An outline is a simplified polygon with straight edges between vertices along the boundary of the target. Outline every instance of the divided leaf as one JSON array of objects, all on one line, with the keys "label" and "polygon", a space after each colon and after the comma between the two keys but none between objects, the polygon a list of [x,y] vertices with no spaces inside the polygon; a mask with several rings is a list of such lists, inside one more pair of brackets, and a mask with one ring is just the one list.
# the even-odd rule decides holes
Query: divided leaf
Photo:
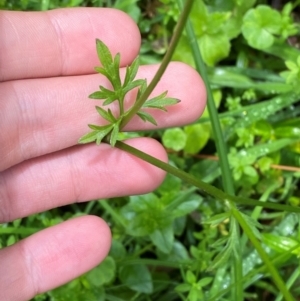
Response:
[{"label": "divided leaf", "polygon": [[133,62],[131,65],[132,66],[127,66],[126,71],[126,73],[124,83],[123,85],[124,87],[128,85],[128,83],[132,82],[134,79],[137,73],[139,66],[140,62],[139,61],[139,57],[137,57]]},{"label": "divided leaf", "polygon": [[96,109],[97,111],[100,115],[102,117],[106,120],[110,122],[110,123],[114,123],[116,120],[116,119],[113,115],[110,109],[107,110],[109,111],[106,111],[100,107],[98,106],[96,106]]},{"label": "divided leaf", "polygon": [[180,100],[175,98],[167,97],[166,98],[167,92],[166,90],[165,92],[164,92],[158,96],[146,101],[143,105],[143,108],[153,108],[160,109],[164,111],[168,111],[165,108],[165,106],[168,106],[176,104],[180,102]]},{"label": "divided leaf", "polygon": [[[120,64],[121,58],[119,53],[113,57],[109,49],[101,40],[97,39],[96,42],[96,47],[99,60],[102,66],[95,67],[95,71],[105,76],[109,81],[112,87],[112,90],[100,85],[99,90],[89,95],[89,98],[103,100],[102,107],[110,104],[117,100],[120,108],[120,116],[115,118],[110,109],[106,110],[96,105],[96,110],[101,117],[106,120],[109,124],[104,126],[90,125],[89,126],[93,131],[85,135],[79,139],[79,143],[87,143],[95,141],[99,145],[105,136],[110,135],[109,140],[111,145],[114,146],[117,140],[118,135],[120,131],[120,126],[122,119],[130,110],[124,112],[124,102],[126,94],[133,89],[138,88],[137,99],[144,93],[147,88],[147,84],[146,79],[135,79],[137,74],[140,63],[138,56],[129,67],[128,65],[127,67],[124,81],[122,85],[120,74]],[[166,97],[167,91],[147,101],[142,107],[145,108],[159,109],[165,111],[167,111],[165,107],[171,105],[177,104],[180,100],[170,97]],[[141,110],[136,114],[145,122],[149,122],[154,125],[158,125],[153,116],[148,113]]]},{"label": "divided leaf", "polygon": [[147,121],[155,125],[157,125],[157,124],[155,120],[152,115],[151,115],[148,113],[142,111],[138,111],[140,112],[137,112],[137,114],[144,122],[148,122]]}]

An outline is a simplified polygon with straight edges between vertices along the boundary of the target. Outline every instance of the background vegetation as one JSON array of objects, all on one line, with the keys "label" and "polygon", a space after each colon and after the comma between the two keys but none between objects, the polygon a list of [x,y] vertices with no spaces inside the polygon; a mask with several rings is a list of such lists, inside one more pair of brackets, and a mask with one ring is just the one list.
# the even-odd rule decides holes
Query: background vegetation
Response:
[{"label": "background vegetation", "polygon": [[[212,91],[212,99],[217,108],[223,136],[228,147],[228,159],[233,180],[232,185],[225,182],[232,176],[220,168],[219,157],[227,152],[216,149],[220,137],[216,136],[212,119],[213,111],[206,111],[196,123],[184,127],[137,134],[151,136],[161,141],[168,151],[171,164],[206,182],[237,196],[248,197],[261,201],[298,207],[300,203],[299,181],[300,175],[300,92],[299,9],[300,1],[208,0],[195,2],[190,16],[198,45],[207,68],[207,73]],[[226,203],[200,194],[194,187],[169,174],[162,185],[155,192],[145,195],[105,200],[96,200],[83,204],[73,204],[9,223],[0,225],[0,238],[1,248],[7,246],[35,232],[77,215],[92,214],[102,216],[112,228],[113,244],[109,255],[104,262],[90,272],[62,287],[34,298],[34,300],[69,301],[96,301],[151,300],[160,301],[185,300],[189,301],[204,300],[283,300],[281,293],[271,278],[265,262],[259,255],[256,248],[248,241],[249,235],[242,234]],[[115,7],[129,13],[139,26],[143,39],[140,58],[144,64],[160,62],[166,50],[181,10],[176,0],[118,0],[114,1],[86,0],[0,0],[0,8],[18,10],[46,10],[62,7],[85,6],[100,6]],[[300,300],[300,271],[299,267],[300,241],[299,213],[239,205],[238,209],[244,219],[285,282],[285,286],[296,300]],[[188,33],[182,36],[173,58],[195,66],[193,53],[190,46],[191,38]]]}]

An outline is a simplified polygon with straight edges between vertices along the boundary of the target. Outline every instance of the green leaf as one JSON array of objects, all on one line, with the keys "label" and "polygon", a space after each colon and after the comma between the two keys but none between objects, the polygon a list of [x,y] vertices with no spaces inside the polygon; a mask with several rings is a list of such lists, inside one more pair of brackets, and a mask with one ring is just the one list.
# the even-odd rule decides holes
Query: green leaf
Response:
[{"label": "green leaf", "polygon": [[229,55],[230,47],[230,43],[228,38],[225,34],[221,33],[217,33],[219,34],[209,35],[203,35],[199,41],[200,50],[203,56],[203,59],[207,65],[212,66],[213,66],[219,61],[225,58]]},{"label": "green leaf", "polygon": [[262,235],[263,241],[267,246],[268,246],[276,251],[281,253],[288,252],[292,249],[295,249],[291,252],[294,254],[300,255],[300,242],[295,239],[291,237],[288,237],[276,235],[269,233],[265,233]]},{"label": "green leaf", "polygon": [[201,198],[197,199],[196,198],[191,200],[186,201],[181,204],[175,209],[173,210],[172,215],[175,217],[179,217],[184,216],[196,210],[199,206],[202,200]]},{"label": "green leaf", "polygon": [[185,152],[189,154],[197,154],[207,143],[210,137],[211,127],[208,123],[204,123],[206,124],[197,124],[191,125],[184,127],[184,131],[186,135],[186,143],[184,149]]},{"label": "green leaf", "polygon": [[227,219],[229,219],[231,215],[230,211],[228,211],[223,213],[215,215],[207,219],[202,222],[204,224],[209,224],[212,226],[210,227],[215,227]]},{"label": "green leaf", "polygon": [[106,70],[107,69],[105,69],[102,67],[95,67],[94,70],[99,73],[103,75],[109,79],[110,79],[110,76]]},{"label": "green leaf", "polygon": [[114,147],[117,140],[117,139],[119,132],[119,128],[121,120],[120,118],[118,121],[119,122],[114,123],[112,133],[111,131],[110,141],[110,145]]},{"label": "green leaf", "polygon": [[166,97],[167,93],[167,91],[164,92],[158,96],[146,101],[143,105],[143,108],[153,108],[160,109],[166,111],[168,111],[163,107],[167,106],[174,105],[180,102],[180,100],[175,98]]},{"label": "green leaf", "polygon": [[116,119],[113,115],[110,109],[107,110],[109,111],[106,111],[100,107],[98,106],[96,106],[96,109],[97,111],[100,115],[102,117],[106,120],[110,122],[110,123],[114,123],[116,120]]},{"label": "green leaf", "polygon": [[192,284],[196,283],[196,279],[197,281],[196,277],[192,271],[188,270],[186,274],[186,281],[191,284]]},{"label": "green leaf", "polygon": [[113,68],[114,66],[114,70],[113,79],[114,77],[113,85],[116,91],[117,90],[121,88],[121,81],[119,72],[120,70],[120,53],[117,53],[115,57],[114,56]]},{"label": "green leaf", "polygon": [[107,93],[106,93],[102,91],[97,91],[89,95],[89,98],[94,99],[103,99],[107,98]]},{"label": "green leaf", "polygon": [[190,291],[191,287],[192,287],[191,284],[186,283],[182,283],[175,287],[175,290],[178,292],[182,292],[182,293]]},{"label": "green leaf", "polygon": [[81,137],[78,141],[78,143],[83,144],[89,143],[95,141],[97,138],[97,131],[93,131],[93,132],[88,133]]},{"label": "green leaf", "polygon": [[273,45],[274,39],[273,34],[279,34],[281,25],[281,17],[279,12],[265,5],[259,5],[254,9],[250,9],[244,16],[243,21],[242,32],[244,36],[248,42],[251,47],[258,49],[264,49],[269,47]]},{"label": "green leaf", "polygon": [[142,86],[145,81],[146,80],[140,79],[129,83],[125,86],[124,87],[122,90],[123,93],[125,94],[131,90],[139,86]]},{"label": "green leaf", "polygon": [[187,137],[184,131],[180,128],[175,128],[171,129],[167,129],[164,133],[162,137],[162,140],[165,147],[170,148],[176,151],[178,151],[182,150],[185,146]]},{"label": "green leaf", "polygon": [[90,128],[95,130],[92,132],[87,134],[80,138],[78,142],[82,144],[89,143],[95,141],[96,141],[97,145],[99,145],[104,137],[110,132],[113,126],[112,125],[100,126],[93,125],[89,125]]},{"label": "green leaf", "polygon": [[115,277],[116,271],[116,265],[114,259],[108,255],[101,264],[96,267],[86,274],[86,278],[88,279],[90,283],[97,287],[99,287],[103,285],[104,284],[110,283]]},{"label": "green leaf", "polygon": [[226,245],[223,250],[218,253],[218,254],[214,259],[208,270],[211,271],[219,267],[223,267],[227,265],[233,251],[231,246],[230,248],[230,245]]},{"label": "green leaf", "polygon": [[153,291],[153,286],[151,274],[148,269],[145,265],[127,265],[120,268],[120,273],[119,277],[122,283],[124,284],[131,289],[140,293],[151,294]]},{"label": "green leaf", "polygon": [[126,68],[126,73],[123,86],[125,87],[131,82],[135,79],[140,63],[139,61],[139,57],[137,57],[133,62],[131,65]]},{"label": "green leaf", "polygon": [[145,122],[147,121],[157,126],[157,124],[154,118],[153,117],[153,116],[146,112],[140,111],[136,113],[138,114],[137,115]]},{"label": "green leaf", "polygon": [[96,47],[99,60],[104,68],[109,70],[111,67],[113,63],[113,59],[109,49],[101,40],[97,39],[96,40]]},{"label": "green leaf", "polygon": [[203,278],[196,283],[201,287],[203,287],[211,283],[213,279],[212,277],[207,277]]},{"label": "green leaf", "polygon": [[174,235],[173,228],[172,224],[164,228],[155,230],[150,236],[150,238],[153,243],[158,249],[164,253],[170,253],[172,250],[174,242]]},{"label": "green leaf", "polygon": [[257,228],[262,229],[262,225],[250,216],[241,212],[240,213],[243,217],[247,223],[249,227],[252,231],[255,236],[259,239],[263,238],[262,237],[260,232]]}]

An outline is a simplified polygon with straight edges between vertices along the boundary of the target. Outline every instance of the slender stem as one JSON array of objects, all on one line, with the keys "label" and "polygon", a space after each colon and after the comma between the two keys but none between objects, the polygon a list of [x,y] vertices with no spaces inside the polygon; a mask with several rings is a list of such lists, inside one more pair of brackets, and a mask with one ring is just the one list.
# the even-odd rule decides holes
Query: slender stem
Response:
[{"label": "slender stem", "polygon": [[119,224],[122,228],[126,229],[126,223],[122,217],[110,206],[106,200],[100,200],[99,204],[103,207],[103,209],[112,216],[115,222]]},{"label": "slender stem", "polygon": [[[290,277],[287,281],[287,287],[289,290],[291,286],[298,280],[299,280],[300,274],[300,267],[298,266],[294,271]],[[283,297],[282,293],[281,295],[280,293],[275,300],[276,301],[281,301]]]},{"label": "slender stem", "polygon": [[276,210],[296,213],[300,213],[300,207],[295,207],[269,202],[261,202],[248,198],[238,197],[230,195],[211,185],[206,183],[179,169],[175,167],[145,153],[139,150],[120,141],[117,141],[115,147],[125,151],[155,166],[165,171],[198,188],[201,193],[208,195],[218,200],[225,202],[227,205],[229,201],[239,204],[244,205],[255,206],[253,207],[259,206]]},{"label": "slender stem", "polygon": [[145,91],[135,103],[128,113],[123,119],[120,126],[120,130],[133,118],[140,109],[150,95],[153,90],[161,78],[169,63],[183,31],[183,30],[194,0],[186,0],[186,2],[183,11],[180,16],[179,20],[176,27],[168,49],[159,68],[154,77],[148,86]]},{"label": "slender stem", "polygon": [[[223,188],[226,193],[234,195],[235,193],[232,175],[229,164],[227,155],[228,153],[226,144],[223,135],[218,115],[209,81],[205,64],[202,57],[192,23],[187,19],[186,28],[188,38],[193,55],[197,71],[199,72],[205,84],[207,92],[207,106],[212,127],[213,135],[215,138],[216,149],[220,159],[219,161],[222,175]],[[234,264],[232,267],[232,281],[237,283],[243,277],[242,258],[242,248],[236,248],[236,256],[234,256]],[[242,285],[236,285],[232,291],[232,299],[239,301],[244,301],[243,293],[243,289]],[[237,221],[233,217],[230,220],[230,229],[237,228],[237,240],[240,236],[240,233]],[[234,203],[229,202],[229,208],[235,207]],[[182,0],[177,0],[179,6],[182,6]]]},{"label": "slender stem", "polygon": [[5,228],[0,228],[0,233],[1,235],[8,234],[23,235],[28,236],[33,234],[43,229],[33,228],[24,228],[20,227],[20,228],[11,227],[7,227]]}]

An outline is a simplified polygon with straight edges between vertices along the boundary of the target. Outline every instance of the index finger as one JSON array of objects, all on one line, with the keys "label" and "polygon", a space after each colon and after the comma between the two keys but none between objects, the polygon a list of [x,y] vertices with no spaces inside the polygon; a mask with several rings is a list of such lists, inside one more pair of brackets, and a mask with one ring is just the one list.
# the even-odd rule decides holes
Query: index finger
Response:
[{"label": "index finger", "polygon": [[139,51],[140,43],[140,33],[134,21],[126,14],[118,10],[106,8],[74,8],[72,9],[59,9],[46,12],[22,12],[0,11],[0,81],[29,78],[87,74],[93,72],[93,68],[99,64],[95,50],[95,39],[99,38],[107,44],[113,54],[121,52],[121,66],[125,66],[131,63]]}]

